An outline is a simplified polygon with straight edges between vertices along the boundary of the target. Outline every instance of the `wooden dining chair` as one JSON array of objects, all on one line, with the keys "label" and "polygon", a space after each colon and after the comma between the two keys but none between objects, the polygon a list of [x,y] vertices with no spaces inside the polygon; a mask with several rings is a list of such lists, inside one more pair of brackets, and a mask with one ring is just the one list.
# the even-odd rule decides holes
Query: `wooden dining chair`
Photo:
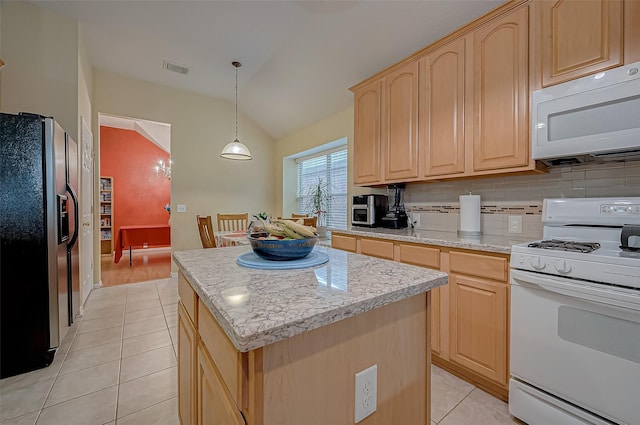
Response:
[{"label": "wooden dining chair", "polygon": [[248,213],[240,214],[223,214],[217,213],[217,221],[218,231],[247,231],[249,223],[248,217]]},{"label": "wooden dining chair", "polygon": [[293,213],[291,214],[292,218],[307,218],[308,216],[308,214],[299,214]]},{"label": "wooden dining chair", "polygon": [[215,248],[216,246],[212,223],[211,216],[203,216],[197,215],[197,221],[199,233],[201,241],[203,248]]}]

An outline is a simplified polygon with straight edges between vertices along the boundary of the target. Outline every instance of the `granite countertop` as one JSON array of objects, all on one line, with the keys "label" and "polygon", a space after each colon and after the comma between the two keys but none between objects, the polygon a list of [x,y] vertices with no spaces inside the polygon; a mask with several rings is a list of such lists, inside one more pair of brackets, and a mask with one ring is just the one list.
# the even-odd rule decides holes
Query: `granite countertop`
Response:
[{"label": "granite countertop", "polygon": [[302,269],[286,270],[261,270],[242,267],[236,264],[236,257],[251,250],[249,245],[223,248],[190,250],[173,252],[173,257],[182,272],[239,351],[246,352],[290,337],[430,290],[447,283],[447,273],[320,246],[313,249],[329,255],[329,262],[320,266]]},{"label": "granite countertop", "polygon": [[511,245],[529,242],[531,242],[532,238],[522,238],[507,236],[488,235],[474,236],[461,236],[454,232],[434,231],[408,228],[404,229],[371,228],[361,227],[352,227],[348,230],[336,229],[327,229],[332,232],[367,237],[372,237],[391,240],[466,249],[506,254],[511,254]]}]

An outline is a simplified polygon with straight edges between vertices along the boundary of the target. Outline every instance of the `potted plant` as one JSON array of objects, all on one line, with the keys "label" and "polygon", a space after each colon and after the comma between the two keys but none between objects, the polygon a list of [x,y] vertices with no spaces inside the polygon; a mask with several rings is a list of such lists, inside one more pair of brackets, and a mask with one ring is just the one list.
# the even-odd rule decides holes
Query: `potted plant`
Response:
[{"label": "potted plant", "polygon": [[326,182],[319,176],[316,183],[308,188],[306,195],[307,201],[304,209],[311,214],[317,216],[317,232],[319,236],[323,238],[326,237],[326,216],[329,212],[330,200],[330,194]]},{"label": "potted plant", "polygon": [[270,216],[265,212],[261,212],[251,216],[256,220],[252,220],[249,226],[249,232],[257,232],[264,231],[264,222],[270,222]]}]

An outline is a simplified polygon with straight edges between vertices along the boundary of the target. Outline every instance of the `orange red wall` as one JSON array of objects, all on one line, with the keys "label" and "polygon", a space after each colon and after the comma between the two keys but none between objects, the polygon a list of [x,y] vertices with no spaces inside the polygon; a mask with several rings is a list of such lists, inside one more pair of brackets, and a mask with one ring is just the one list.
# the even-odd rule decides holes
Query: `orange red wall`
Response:
[{"label": "orange red wall", "polygon": [[170,216],[163,206],[170,203],[170,180],[162,175],[157,175],[154,168],[159,160],[168,161],[170,155],[136,131],[100,126],[100,175],[113,177],[113,231],[114,241],[120,226],[137,225],[167,225]]}]

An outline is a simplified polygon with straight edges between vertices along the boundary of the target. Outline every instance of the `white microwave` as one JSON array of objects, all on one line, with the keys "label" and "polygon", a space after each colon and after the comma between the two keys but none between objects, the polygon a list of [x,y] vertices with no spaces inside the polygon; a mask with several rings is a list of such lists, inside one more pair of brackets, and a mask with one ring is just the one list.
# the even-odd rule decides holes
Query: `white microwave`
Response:
[{"label": "white microwave", "polygon": [[640,61],[623,66],[533,92],[532,99],[532,158],[552,165],[577,163],[595,159],[608,160],[640,159]]}]

